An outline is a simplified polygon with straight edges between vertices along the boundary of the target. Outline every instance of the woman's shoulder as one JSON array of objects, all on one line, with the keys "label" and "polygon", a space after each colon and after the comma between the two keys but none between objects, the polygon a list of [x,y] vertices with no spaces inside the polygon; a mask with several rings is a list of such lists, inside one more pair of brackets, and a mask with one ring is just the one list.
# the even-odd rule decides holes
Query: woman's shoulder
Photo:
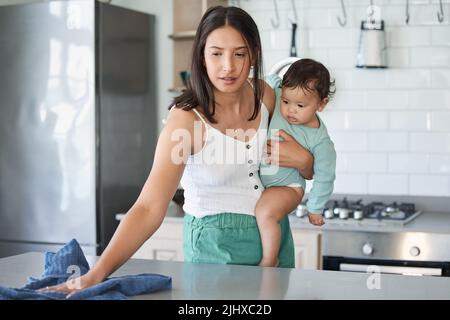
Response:
[{"label": "woman's shoulder", "polygon": [[173,106],[169,111],[168,115],[166,119],[166,125],[169,125],[178,128],[193,129],[194,121],[198,120],[196,115],[194,111],[192,110],[188,110],[184,109],[181,107],[177,107]]}]

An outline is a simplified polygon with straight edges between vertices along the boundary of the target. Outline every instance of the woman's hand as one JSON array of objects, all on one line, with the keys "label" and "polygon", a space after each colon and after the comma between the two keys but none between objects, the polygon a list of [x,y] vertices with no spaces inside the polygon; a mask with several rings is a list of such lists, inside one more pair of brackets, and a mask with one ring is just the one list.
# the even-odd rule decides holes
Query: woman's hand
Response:
[{"label": "woman's hand", "polygon": [[36,291],[41,292],[58,292],[67,294],[66,298],[68,298],[79,291],[87,288],[97,284],[103,280],[96,277],[93,273],[89,272],[82,276],[68,280],[61,284],[49,287],[43,288]]},{"label": "woman's hand", "polygon": [[283,130],[279,130],[277,133],[284,141],[267,140],[267,145],[268,163],[278,165],[284,167],[288,167],[295,168],[300,171],[301,175],[308,180],[312,179],[313,175],[313,165],[314,159],[311,153]]}]

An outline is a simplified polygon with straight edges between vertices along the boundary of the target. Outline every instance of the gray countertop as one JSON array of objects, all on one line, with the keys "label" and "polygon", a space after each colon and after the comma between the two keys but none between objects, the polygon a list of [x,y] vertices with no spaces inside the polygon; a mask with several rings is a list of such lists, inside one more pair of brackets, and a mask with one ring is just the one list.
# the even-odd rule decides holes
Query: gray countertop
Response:
[{"label": "gray countertop", "polygon": [[[156,299],[193,300],[197,299],[216,300],[230,300],[261,299],[274,300],[287,299],[291,300],[312,299],[450,299],[450,278],[442,277],[420,277],[382,274],[371,274],[329,271],[271,268],[262,268],[254,266],[219,265],[147,260],[131,259],[112,275],[114,276],[147,273],[155,273],[171,276],[173,280],[173,289],[135,297],[137,299]],[[0,286],[19,287],[24,285],[28,276],[39,277],[43,271],[44,254],[35,252],[0,259]],[[92,265],[97,261],[98,257],[88,257],[88,262]]]}]

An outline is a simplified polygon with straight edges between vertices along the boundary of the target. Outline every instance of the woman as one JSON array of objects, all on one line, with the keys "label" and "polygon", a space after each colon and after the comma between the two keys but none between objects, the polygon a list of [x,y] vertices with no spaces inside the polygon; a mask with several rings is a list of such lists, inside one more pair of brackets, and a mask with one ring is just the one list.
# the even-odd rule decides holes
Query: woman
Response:
[{"label": "woman", "polygon": [[[185,219],[184,240],[185,260],[193,262],[247,264],[256,266],[261,258],[261,245],[254,212],[255,205],[262,191],[262,186],[257,173],[265,140],[269,116],[274,109],[275,97],[273,90],[263,81],[259,79],[262,69],[261,45],[257,26],[251,17],[243,10],[233,7],[215,7],[208,10],[202,18],[196,33],[189,83],[186,91],[175,99],[165,126],[160,135],[157,145],[152,169],[139,197],[120,224],[110,242],[95,266],[82,277],[46,290],[73,292],[93,285],[100,282],[126,262],[149,237],[156,231],[163,221],[168,205],[180,182],[185,190]],[[313,158],[309,153],[286,134],[281,133],[285,141],[279,143],[279,153],[270,156],[269,161],[277,162],[281,165],[298,168],[304,177],[311,178]],[[292,238],[287,217],[281,224],[283,237],[280,253],[280,266],[293,267],[294,257]],[[229,151],[236,157],[245,153],[244,161],[230,160]],[[246,79],[253,68],[253,78],[251,82]],[[220,157],[220,150],[225,150]],[[72,283],[78,284],[75,288]]]}]

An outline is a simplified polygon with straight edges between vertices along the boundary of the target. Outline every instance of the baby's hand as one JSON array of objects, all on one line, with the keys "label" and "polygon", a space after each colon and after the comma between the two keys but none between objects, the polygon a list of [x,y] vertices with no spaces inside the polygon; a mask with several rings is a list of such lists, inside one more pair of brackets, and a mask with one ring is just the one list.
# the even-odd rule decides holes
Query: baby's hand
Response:
[{"label": "baby's hand", "polygon": [[314,225],[319,226],[323,225],[325,222],[323,216],[320,214],[314,214],[310,213],[308,214],[309,222]]}]

